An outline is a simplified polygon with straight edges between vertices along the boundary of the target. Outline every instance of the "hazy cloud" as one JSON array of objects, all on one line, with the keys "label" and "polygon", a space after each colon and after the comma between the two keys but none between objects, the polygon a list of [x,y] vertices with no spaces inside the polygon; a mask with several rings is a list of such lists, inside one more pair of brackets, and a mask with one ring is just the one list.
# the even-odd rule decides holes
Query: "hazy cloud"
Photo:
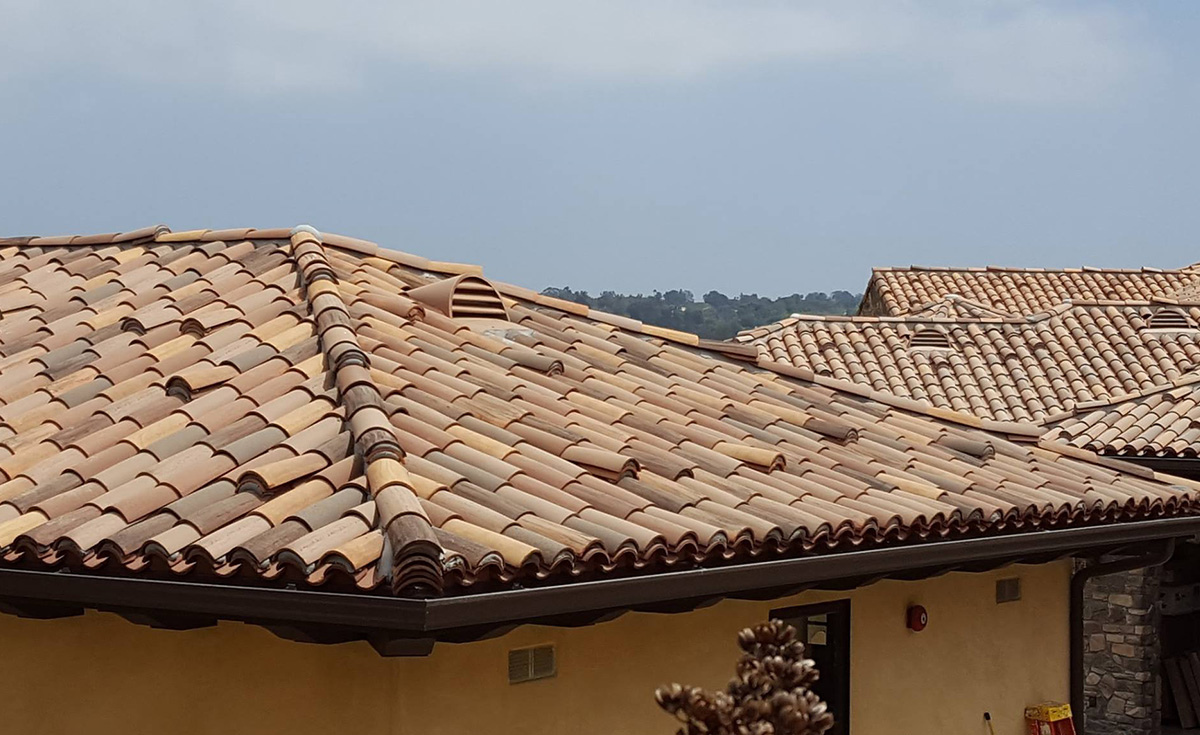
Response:
[{"label": "hazy cloud", "polygon": [[979,99],[1006,102],[1095,101],[1119,92],[1150,62],[1151,52],[1133,10],[1107,4],[1070,2],[849,0],[822,3],[745,0],[722,2],[697,0],[459,0],[330,3],[313,0],[279,0],[178,3],[149,0],[98,3],[91,0],[0,0],[0,80],[27,81],[63,69],[174,83],[228,86],[241,90],[310,91],[366,85],[373,76],[398,65],[503,75],[521,81],[634,83],[691,80],[762,65],[855,64],[920,74],[931,83]]}]

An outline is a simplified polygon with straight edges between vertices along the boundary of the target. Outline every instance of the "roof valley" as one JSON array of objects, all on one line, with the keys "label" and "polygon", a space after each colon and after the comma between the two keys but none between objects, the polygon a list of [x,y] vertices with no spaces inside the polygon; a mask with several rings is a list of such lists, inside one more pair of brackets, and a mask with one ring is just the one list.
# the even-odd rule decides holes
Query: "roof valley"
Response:
[{"label": "roof valley", "polygon": [[443,585],[441,550],[429,519],[412,487],[403,463],[404,453],[396,438],[379,390],[371,376],[368,356],[361,347],[352,328],[350,314],[339,292],[337,276],[326,258],[323,245],[313,229],[301,225],[293,231],[291,238],[292,254],[329,369],[335,376],[338,399],[345,409],[357,456],[363,461],[369,491],[376,505],[378,528],[382,531],[385,545],[380,572],[390,579],[395,594],[441,594]]}]

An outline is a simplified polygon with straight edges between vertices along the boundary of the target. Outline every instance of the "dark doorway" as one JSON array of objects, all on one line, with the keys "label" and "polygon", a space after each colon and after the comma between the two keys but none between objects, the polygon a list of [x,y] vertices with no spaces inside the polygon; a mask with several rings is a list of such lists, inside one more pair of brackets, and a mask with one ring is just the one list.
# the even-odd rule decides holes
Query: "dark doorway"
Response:
[{"label": "dark doorway", "polygon": [[795,628],[801,641],[805,644],[805,655],[814,660],[820,676],[813,689],[828,706],[835,719],[834,727],[829,731],[829,735],[849,735],[850,673],[850,600],[838,601],[779,609],[771,611],[771,618],[782,620]]}]

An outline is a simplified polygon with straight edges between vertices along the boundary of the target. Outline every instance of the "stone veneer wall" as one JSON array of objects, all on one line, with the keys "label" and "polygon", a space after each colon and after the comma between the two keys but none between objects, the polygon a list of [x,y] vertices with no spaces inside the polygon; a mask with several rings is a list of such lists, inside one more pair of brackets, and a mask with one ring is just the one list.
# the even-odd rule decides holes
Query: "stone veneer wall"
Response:
[{"label": "stone veneer wall", "polygon": [[1157,735],[1161,728],[1157,692],[1160,667],[1159,629],[1160,613],[1158,603],[1161,578],[1161,567],[1092,578],[1086,586],[1084,604],[1084,652],[1087,735]]}]

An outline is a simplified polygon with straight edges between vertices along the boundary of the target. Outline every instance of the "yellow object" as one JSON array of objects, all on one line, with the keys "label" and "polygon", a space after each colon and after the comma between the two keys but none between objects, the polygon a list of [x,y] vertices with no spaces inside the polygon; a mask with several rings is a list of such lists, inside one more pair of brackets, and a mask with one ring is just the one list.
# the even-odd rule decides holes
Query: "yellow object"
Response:
[{"label": "yellow object", "polygon": [[1054,722],[1072,718],[1072,714],[1071,709],[1069,704],[1065,704],[1052,702],[1046,702],[1025,708],[1025,719],[1041,722]]},{"label": "yellow object", "polygon": [[[231,622],[189,631],[153,630],[101,612],[54,620],[29,620],[0,614],[0,639],[7,676],[0,690],[0,733],[126,733],[344,735],[524,735],[550,733],[577,735],[665,735],[678,727],[653,701],[654,687],[672,682],[722,688],[734,673],[737,630],[765,619],[771,609],[836,599],[851,599],[851,722],[853,735],[980,734],[980,712],[993,712],[996,735],[1020,735],[1026,731],[1018,718],[1028,703],[1069,698],[1068,561],[984,573],[954,573],[917,582],[884,581],[856,590],[810,592],[774,601],[728,601],[683,614],[631,613],[605,623],[576,628],[522,626],[503,636],[479,642],[438,644],[429,658],[382,658],[366,643],[318,645],[285,641],[260,628]],[[507,651],[553,642],[557,656],[557,677],[513,686],[507,682]],[[996,605],[995,581],[1016,571],[1022,578],[1022,600]],[[921,634],[912,634],[904,627],[904,610],[914,602],[929,608],[932,622]]]}]

